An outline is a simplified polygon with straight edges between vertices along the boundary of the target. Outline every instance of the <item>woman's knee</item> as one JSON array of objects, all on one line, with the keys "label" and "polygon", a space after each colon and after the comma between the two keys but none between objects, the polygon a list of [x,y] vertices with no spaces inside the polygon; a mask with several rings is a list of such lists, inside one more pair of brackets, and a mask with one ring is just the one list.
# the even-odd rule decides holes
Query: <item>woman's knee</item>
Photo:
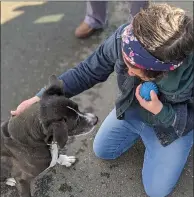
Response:
[{"label": "woman's knee", "polygon": [[149,197],[165,197],[169,195],[172,191],[173,189],[172,187],[167,185],[164,187],[159,184],[151,183],[144,183],[144,189],[146,193]]},{"label": "woman's knee", "polygon": [[95,156],[101,159],[107,160],[108,158],[107,157],[107,153],[98,147],[94,144],[93,145],[93,149]]},{"label": "woman's knee", "polygon": [[93,144],[93,149],[94,153],[96,156],[97,157],[101,159],[108,160],[115,159],[113,155],[113,153],[112,155],[108,149],[107,150],[106,144],[102,143],[97,139],[95,137]]}]

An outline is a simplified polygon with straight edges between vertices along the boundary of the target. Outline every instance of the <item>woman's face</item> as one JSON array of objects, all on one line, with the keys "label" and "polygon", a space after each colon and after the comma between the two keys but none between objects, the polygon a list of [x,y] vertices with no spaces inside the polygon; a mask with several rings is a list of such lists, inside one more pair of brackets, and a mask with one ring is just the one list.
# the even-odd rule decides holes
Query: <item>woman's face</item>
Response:
[{"label": "woman's face", "polygon": [[142,70],[138,68],[133,68],[131,64],[123,57],[123,59],[127,67],[128,71],[127,71],[130,76],[136,76],[145,81],[148,81],[149,80],[144,74]]}]

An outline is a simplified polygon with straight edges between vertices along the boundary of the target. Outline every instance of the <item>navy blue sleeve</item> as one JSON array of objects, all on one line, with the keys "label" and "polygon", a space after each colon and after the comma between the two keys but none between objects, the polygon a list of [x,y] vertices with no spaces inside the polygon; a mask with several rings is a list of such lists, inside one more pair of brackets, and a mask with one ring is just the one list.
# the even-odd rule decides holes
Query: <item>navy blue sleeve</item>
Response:
[{"label": "navy blue sleeve", "polygon": [[[80,63],[75,67],[65,72],[61,75],[59,77],[63,82],[66,96],[70,98],[71,97],[76,95],[94,86],[95,84],[106,81],[109,76],[114,70],[114,66],[117,58],[117,54],[116,35],[117,31],[101,44],[88,58]],[[43,88],[42,87],[41,91],[36,94],[36,96],[41,97],[41,96],[45,89]]]}]

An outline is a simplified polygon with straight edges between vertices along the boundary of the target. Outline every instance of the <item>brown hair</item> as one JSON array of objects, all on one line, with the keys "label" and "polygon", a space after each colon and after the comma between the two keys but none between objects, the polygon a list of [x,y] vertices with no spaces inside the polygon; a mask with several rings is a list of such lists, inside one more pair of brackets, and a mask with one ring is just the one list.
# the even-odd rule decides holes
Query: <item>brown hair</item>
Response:
[{"label": "brown hair", "polygon": [[[134,34],[147,51],[148,51],[154,56],[160,60],[166,62],[170,62],[181,61],[187,57],[194,49],[193,28],[193,22],[191,18],[187,16],[184,10],[180,8],[175,7],[165,3],[161,4],[150,4],[148,8],[140,11],[134,18],[133,22],[133,26]],[[156,78],[163,75],[165,72],[148,71],[144,71],[144,74],[149,78]]]}]

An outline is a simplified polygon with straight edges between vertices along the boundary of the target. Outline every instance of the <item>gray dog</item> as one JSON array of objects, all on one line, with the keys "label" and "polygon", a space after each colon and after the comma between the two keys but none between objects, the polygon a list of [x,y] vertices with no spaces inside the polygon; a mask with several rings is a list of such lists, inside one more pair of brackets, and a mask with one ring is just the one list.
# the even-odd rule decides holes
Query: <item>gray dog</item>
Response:
[{"label": "gray dog", "polygon": [[38,103],[34,104],[20,115],[12,117],[7,121],[1,124],[1,181],[6,181],[6,184],[12,186],[16,186],[21,197],[30,197],[30,184],[33,178],[34,178],[44,170],[53,166],[57,163],[70,167],[75,161],[75,156],[59,155],[58,152],[58,147],[62,148],[65,146],[69,136],[84,134],[89,132],[94,126],[98,120],[95,115],[88,113],[81,113],[78,108],[78,105],[69,99],[66,98],[63,89],[62,82],[54,75],[52,75],[49,80],[49,85]]}]

